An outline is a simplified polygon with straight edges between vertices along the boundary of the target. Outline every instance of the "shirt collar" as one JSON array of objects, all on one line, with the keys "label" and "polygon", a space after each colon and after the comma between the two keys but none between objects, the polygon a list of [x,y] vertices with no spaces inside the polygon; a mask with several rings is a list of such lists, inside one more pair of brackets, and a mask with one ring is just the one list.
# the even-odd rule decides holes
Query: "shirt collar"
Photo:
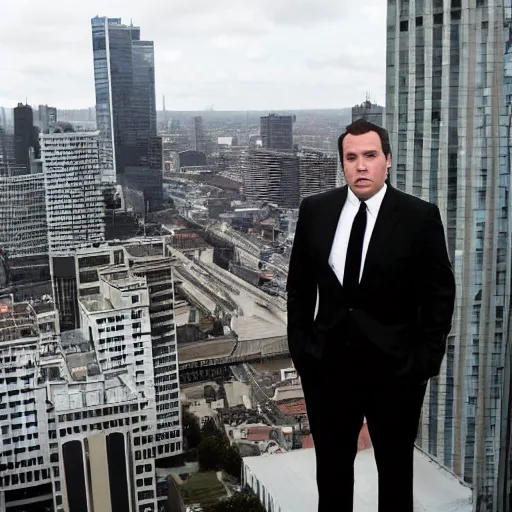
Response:
[{"label": "shirt collar", "polygon": [[[382,188],[373,196],[369,199],[365,201],[369,214],[376,218],[383,200],[386,193],[387,188],[387,184],[384,184]],[[348,193],[347,198],[353,206],[359,207],[360,201],[350,188],[348,186]]]}]

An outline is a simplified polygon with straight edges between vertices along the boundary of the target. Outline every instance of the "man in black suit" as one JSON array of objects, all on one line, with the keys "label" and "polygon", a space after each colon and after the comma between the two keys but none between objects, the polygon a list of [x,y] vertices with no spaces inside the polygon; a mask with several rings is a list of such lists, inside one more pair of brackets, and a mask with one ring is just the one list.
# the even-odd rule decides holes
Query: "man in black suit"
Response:
[{"label": "man in black suit", "polygon": [[306,198],[301,203],[289,268],[288,283],[288,339],[291,356],[302,381],[310,425],[316,448],[319,512],[332,511],[349,512],[353,511],[354,462],[359,434],[365,417],[373,445],[379,476],[379,512],[413,512],[413,457],[414,445],[428,378],[438,375],[444,355],[454,307],[455,283],[447,251],[443,226],[437,206],[397,190],[387,183],[392,158],[387,130],[364,120],[357,120],[339,137],[338,146],[347,186]]}]

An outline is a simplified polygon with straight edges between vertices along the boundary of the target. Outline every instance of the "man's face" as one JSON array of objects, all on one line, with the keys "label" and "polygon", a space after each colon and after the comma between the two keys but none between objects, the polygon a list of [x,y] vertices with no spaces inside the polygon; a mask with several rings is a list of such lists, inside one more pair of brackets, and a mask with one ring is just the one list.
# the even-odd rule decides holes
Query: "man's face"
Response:
[{"label": "man's face", "polygon": [[367,200],[377,193],[383,186],[388,175],[388,168],[391,167],[391,156],[385,157],[379,135],[373,131],[360,135],[347,134],[343,141],[343,164],[345,177],[348,185],[355,195],[361,200]]}]

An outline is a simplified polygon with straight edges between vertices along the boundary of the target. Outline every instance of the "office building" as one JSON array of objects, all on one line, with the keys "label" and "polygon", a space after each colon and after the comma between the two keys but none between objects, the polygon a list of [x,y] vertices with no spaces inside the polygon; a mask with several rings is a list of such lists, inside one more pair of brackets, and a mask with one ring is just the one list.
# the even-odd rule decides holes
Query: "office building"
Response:
[{"label": "office building", "polygon": [[35,302],[14,303],[10,297],[0,297],[0,430],[2,442],[0,446],[0,510],[4,511],[25,504],[44,511],[44,506],[52,505],[52,481],[57,476],[51,466],[49,439],[49,430],[53,428],[50,408],[47,404],[45,387],[50,380],[58,380],[61,371],[55,363],[58,327],[58,317],[51,303]]},{"label": "office building", "polygon": [[44,177],[42,172],[29,174],[25,166],[17,166],[13,165],[2,171],[0,168],[0,234],[1,248],[6,258],[9,282],[16,297],[32,296],[39,297],[51,291],[50,284],[48,249],[48,236],[45,197]]},{"label": "office building", "polygon": [[132,25],[124,25],[119,18],[96,17],[91,20],[92,28],[93,55],[95,75],[96,105],[96,119],[101,138],[112,147],[113,163],[118,181],[122,183],[122,176],[126,166],[162,168],[162,145],[157,138],[154,58],[154,45],[152,41],[141,41],[140,36],[140,28]]},{"label": "office building", "polygon": [[84,327],[80,302],[103,293],[101,286],[101,272],[105,270],[116,272],[118,276],[124,275],[130,268],[130,276],[144,280],[147,284],[149,292],[149,312],[150,330],[145,332],[151,333],[152,357],[154,369],[154,390],[157,406],[156,420],[157,424],[155,442],[156,458],[162,458],[176,455],[182,452],[181,437],[181,420],[178,399],[179,384],[176,335],[174,315],[174,294],[173,261],[170,248],[163,237],[127,240],[123,245],[112,242],[77,250],[72,257],[61,258],[57,266],[62,287],[61,298],[71,329]]},{"label": "office building", "polygon": [[[130,189],[141,193],[144,206],[141,212],[154,212],[163,209],[163,177],[162,170],[156,169],[126,166],[125,169],[125,190]],[[127,207],[132,207],[133,211],[138,212],[140,208],[135,205],[130,205],[128,198],[134,194],[125,194],[125,198],[127,203]],[[135,195],[140,196],[140,194]]]},{"label": "office building", "polygon": [[[156,401],[151,343],[148,283],[144,278],[136,277],[127,269],[120,273],[103,271],[98,282],[99,293],[79,300],[82,328],[59,334],[57,315],[52,303],[14,303],[7,298],[0,302],[0,371],[7,377],[0,380],[0,423],[3,445],[0,449],[0,510],[19,509],[24,504],[41,511],[47,505],[57,512],[128,511],[157,511],[166,498],[157,488],[155,461],[159,436],[156,430]],[[167,441],[166,447],[169,452],[173,445]]]},{"label": "office building", "polygon": [[281,151],[293,151],[293,124],[295,121],[295,116],[270,114],[267,116],[262,116],[260,119],[260,132],[263,148]]},{"label": "office building", "polygon": [[25,168],[13,166],[9,168],[8,172],[0,175],[0,239],[2,243],[2,249],[8,253],[10,260],[48,254],[48,242],[45,197],[44,177],[42,173],[36,174],[28,174]]},{"label": "office building", "polygon": [[449,253],[453,265],[457,287],[456,307],[445,359],[439,377],[431,380],[427,392],[417,443],[473,486],[476,510],[494,512],[510,510],[498,497],[510,492],[512,481],[500,468],[510,467],[510,449],[505,454],[507,434],[503,430],[510,426],[503,413],[509,405],[504,394],[510,386],[510,373],[507,369],[505,350],[509,346],[510,284],[510,123],[512,96],[512,5],[509,0],[497,2],[429,0],[412,2],[388,0],[386,128],[390,131],[394,161],[390,182],[397,187],[438,205],[446,228]]},{"label": "office building", "polygon": [[298,208],[299,202],[299,160],[295,154],[264,149],[256,149],[249,152],[248,165],[243,174],[243,181],[245,194],[247,201],[263,201],[276,204],[281,208]]},{"label": "office building", "polygon": [[38,125],[41,132],[45,133],[49,133],[50,129],[54,127],[57,122],[57,109],[54,107],[50,107],[46,105],[39,105],[38,110]]},{"label": "office building", "polygon": [[368,97],[364,102],[358,105],[352,107],[352,122],[358,119],[362,118],[379,126],[384,126],[384,119],[385,111],[384,107],[377,104],[372,103]]},{"label": "office building", "polygon": [[299,161],[299,197],[300,201],[308,196],[316,194],[330,190],[336,187],[338,159],[335,155],[331,155],[323,151],[315,149],[302,148],[297,154]]},{"label": "office building", "polygon": [[5,129],[0,126],[0,173],[7,173],[8,168],[13,165],[16,165],[15,154],[15,141],[14,134],[9,132]]},{"label": "office building", "polygon": [[20,103],[14,109],[15,147],[15,160],[17,165],[25,166],[29,170],[30,164],[29,152],[30,148],[34,148],[34,154],[35,158],[39,157],[38,129],[34,126],[33,111],[30,106]]}]

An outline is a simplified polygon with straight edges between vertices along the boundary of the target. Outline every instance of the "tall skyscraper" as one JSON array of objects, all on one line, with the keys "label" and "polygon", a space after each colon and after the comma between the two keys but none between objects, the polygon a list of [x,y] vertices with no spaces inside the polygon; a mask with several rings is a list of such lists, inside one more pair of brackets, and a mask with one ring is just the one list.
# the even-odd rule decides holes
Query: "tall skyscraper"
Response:
[{"label": "tall skyscraper", "polygon": [[439,377],[431,380],[427,393],[418,443],[474,487],[476,510],[492,512],[508,510],[498,498],[501,486],[511,486],[510,473],[506,482],[498,478],[503,436],[502,412],[508,405],[503,399],[504,390],[511,384],[505,380],[505,349],[509,343],[510,269],[510,149],[512,102],[512,2],[508,0],[489,2],[482,0],[426,0],[420,1],[388,0],[387,35],[387,79],[386,126],[391,134],[394,163],[391,180],[395,186],[438,205],[447,231],[447,241],[457,283],[457,299],[452,331],[448,339],[447,354]]},{"label": "tall skyscraper", "polygon": [[15,140],[15,157],[17,165],[22,165],[29,169],[30,167],[29,148],[34,148],[35,156],[38,157],[39,149],[39,145],[37,137],[38,130],[34,126],[33,111],[30,106],[19,103],[17,107],[14,110]]},{"label": "tall skyscraper", "polygon": [[293,148],[293,123],[295,120],[295,116],[281,116],[273,114],[260,117],[260,132],[263,148],[284,151],[291,151]]},{"label": "tall skyscraper", "polygon": [[122,182],[122,177],[125,167],[154,167],[161,168],[161,145],[157,138],[154,57],[154,48],[153,41],[140,41],[140,28],[132,25],[124,25],[119,18],[96,17],[91,20],[95,78],[97,126],[101,137],[112,145],[113,159],[118,180]]}]

